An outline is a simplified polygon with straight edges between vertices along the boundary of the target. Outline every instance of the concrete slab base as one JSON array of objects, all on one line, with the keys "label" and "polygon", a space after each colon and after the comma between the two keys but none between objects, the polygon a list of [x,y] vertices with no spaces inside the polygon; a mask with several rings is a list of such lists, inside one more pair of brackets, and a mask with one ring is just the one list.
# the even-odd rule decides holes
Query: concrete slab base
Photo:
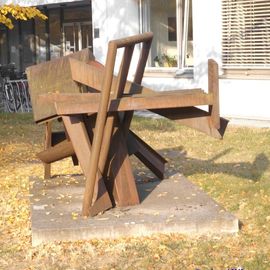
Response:
[{"label": "concrete slab base", "polygon": [[145,183],[138,183],[138,188],[141,200],[141,204],[136,206],[121,208],[115,208],[93,218],[84,218],[80,215],[82,200],[82,196],[84,189],[84,178],[81,176],[64,176],[47,180],[35,178],[31,178],[31,195],[32,245],[54,241],[66,241],[85,240],[99,238],[113,238],[129,236],[137,237],[140,236],[146,236],[156,233],[204,234],[212,234],[235,233],[239,230],[238,219],[231,214],[227,212],[197,186],[193,184],[180,174],[176,174],[168,179],[161,181],[157,181]]}]

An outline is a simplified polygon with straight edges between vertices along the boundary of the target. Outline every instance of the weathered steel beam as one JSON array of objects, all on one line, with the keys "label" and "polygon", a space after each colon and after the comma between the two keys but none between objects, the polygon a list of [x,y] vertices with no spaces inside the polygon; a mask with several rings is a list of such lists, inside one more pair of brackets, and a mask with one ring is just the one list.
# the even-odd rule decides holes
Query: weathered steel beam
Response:
[{"label": "weathered steel beam", "polygon": [[198,108],[194,107],[190,107],[186,108],[164,109],[156,109],[151,111],[157,114],[165,117],[178,123],[195,129],[208,135],[218,139],[222,139],[229,121],[223,118],[220,118],[220,129],[215,128],[211,122],[210,116],[211,117],[210,113]]},{"label": "weathered steel beam", "polygon": [[[139,95],[125,96],[121,98],[117,98],[113,99],[109,102],[107,112],[115,112],[141,110],[148,110],[168,108],[190,107],[191,106],[208,105],[212,103],[212,95],[205,93],[201,90],[187,92],[183,92],[180,90],[173,93],[160,92],[155,95],[145,95],[147,96]],[[55,103],[56,110],[58,115],[63,115],[82,114],[86,113],[91,114],[97,112],[99,105],[99,94],[93,94],[92,99],[90,94],[82,94],[86,96],[84,97],[80,95],[77,100],[74,96],[69,98],[70,101],[61,101],[61,94]],[[43,98],[45,103],[46,98],[45,95]]]},{"label": "weathered steel beam", "polygon": [[94,60],[94,56],[87,48],[78,52],[66,56],[33,66],[27,68],[26,70],[29,86],[34,118],[36,122],[49,118],[56,114],[53,104],[41,107],[37,105],[37,98],[40,94],[55,93],[81,93],[85,91],[85,87],[73,81],[69,65],[69,59],[74,58],[81,62],[87,62],[90,60]]},{"label": "weathered steel beam", "polygon": [[[87,180],[88,176],[92,170],[89,161],[92,155],[91,143],[88,134],[87,130],[85,126],[83,117],[79,115],[80,116],[63,116],[63,121],[66,129],[69,135],[71,142],[84,174]],[[95,178],[94,185],[93,194],[89,203],[85,209],[83,204],[82,214],[87,216],[92,215],[99,212],[101,207],[104,211],[112,207],[112,203],[109,195],[105,186],[102,175],[97,168],[95,171]]]},{"label": "weathered steel beam", "polygon": [[37,157],[43,162],[47,164],[49,164],[60,160],[71,156],[75,154],[73,147],[70,141],[65,140],[65,141],[59,143],[54,146],[52,146],[41,152],[37,154]]},{"label": "weathered steel beam", "polygon": [[133,154],[147,167],[159,178],[162,179],[164,178],[165,165],[167,162],[159,153],[152,148],[133,132],[129,129],[128,138],[128,145],[129,149],[132,149],[131,152]]},{"label": "weathered steel beam", "polygon": [[218,77],[219,79],[218,72],[218,65],[213,59],[209,59],[208,62],[208,93],[213,95],[212,96],[213,100],[212,104],[209,104],[210,119],[212,127],[218,130],[219,129],[221,124],[220,121],[219,99],[219,84]]}]

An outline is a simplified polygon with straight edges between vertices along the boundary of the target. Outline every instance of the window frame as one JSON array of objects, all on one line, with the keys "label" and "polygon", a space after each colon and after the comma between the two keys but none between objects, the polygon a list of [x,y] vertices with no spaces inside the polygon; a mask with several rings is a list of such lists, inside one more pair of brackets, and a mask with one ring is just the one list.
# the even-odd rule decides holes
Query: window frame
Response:
[{"label": "window frame", "polygon": [[[262,2],[258,0],[242,1],[244,0],[222,0],[222,10],[221,14],[222,24],[222,65],[223,73],[222,77],[226,78],[265,79],[269,79],[270,73],[270,60],[265,59],[266,63],[262,64],[262,60],[260,60],[259,54],[262,53],[270,55],[270,44],[264,48],[260,47],[264,45],[265,43],[261,41],[265,38],[270,40],[270,20],[266,21],[266,27],[269,33],[263,32],[265,25],[257,23],[264,18],[261,15],[262,8],[267,7],[265,13],[270,15],[270,4],[267,2]],[[255,32],[259,40],[251,41],[249,40],[254,36]],[[242,16],[241,23],[237,14],[238,11]],[[248,26],[251,33],[247,33]],[[233,8],[233,5],[235,5],[238,9]],[[234,53],[235,60],[232,58]],[[250,63],[253,59],[254,63]],[[246,38],[241,38],[246,35]]]},{"label": "window frame", "polygon": [[[177,33],[176,32],[177,40],[177,67],[154,67],[146,66],[146,76],[155,76],[156,73],[158,73],[163,77],[193,77],[193,72],[194,66],[189,66],[185,65],[185,55],[187,51],[188,36],[189,18],[190,5],[189,4],[191,0],[174,0],[176,3],[176,14],[175,12],[176,17]],[[141,33],[148,31],[150,31],[150,25],[149,2],[150,0],[140,0],[139,3],[140,30]],[[182,12],[181,8],[184,4],[185,10]]]}]

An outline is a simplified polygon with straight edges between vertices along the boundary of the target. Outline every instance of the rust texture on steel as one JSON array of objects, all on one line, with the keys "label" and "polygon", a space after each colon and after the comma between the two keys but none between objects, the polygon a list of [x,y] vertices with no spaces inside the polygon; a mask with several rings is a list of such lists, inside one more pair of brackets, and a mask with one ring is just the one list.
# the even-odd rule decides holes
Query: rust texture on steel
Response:
[{"label": "rust texture on steel", "polygon": [[[87,50],[83,50],[65,57],[35,66],[29,67],[27,71],[35,121],[39,123],[45,123],[45,146],[43,151],[37,154],[39,158],[44,164],[44,178],[50,177],[51,163],[67,157],[72,157],[74,165],[79,164],[86,179],[82,207],[82,214],[86,216],[93,216],[114,206],[123,206],[134,205],[140,203],[135,178],[132,171],[132,166],[129,156],[134,155],[159,178],[163,180],[166,161],[162,156],[130,129],[130,125],[135,110],[148,110],[181,124],[191,127],[215,138],[222,138],[224,134],[228,121],[220,117],[219,108],[218,64],[213,60],[208,61],[208,93],[200,89],[177,89],[173,91],[157,92],[141,85],[153,37],[153,33],[145,33],[126,38],[110,41],[105,65],[95,61],[94,56]],[[134,51],[136,44],[141,44],[135,74],[132,81],[127,81]],[[63,132],[56,132],[52,130],[52,121],[57,118],[63,122]],[[115,66],[117,55],[121,47],[123,51],[122,60],[117,71]],[[208,111],[195,107],[200,105],[206,105]]]},{"label": "rust texture on steel", "polygon": [[69,59],[74,58],[80,61],[85,62],[89,61],[89,59],[94,59],[93,55],[92,55],[88,49],[86,49],[79,52],[57,59],[52,60],[48,62],[43,63],[33,66],[27,68],[26,71],[27,77],[29,84],[31,100],[34,118],[35,121],[38,122],[56,115],[56,112],[53,104],[47,103],[37,105],[37,99],[40,94],[55,93],[80,93],[85,92],[85,89],[72,80],[71,71],[69,67]]}]

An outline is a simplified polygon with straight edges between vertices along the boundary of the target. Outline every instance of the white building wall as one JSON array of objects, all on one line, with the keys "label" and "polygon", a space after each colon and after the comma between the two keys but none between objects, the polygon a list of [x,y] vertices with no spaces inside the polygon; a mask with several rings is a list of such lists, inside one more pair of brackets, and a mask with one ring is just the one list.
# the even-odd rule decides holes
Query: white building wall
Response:
[{"label": "white building wall", "polygon": [[[207,62],[208,58],[212,58],[216,60],[221,68],[222,34],[221,0],[193,0],[194,48],[194,81],[182,79],[174,79],[168,80],[160,79],[161,88],[170,88],[192,86],[207,89]],[[270,77],[269,80],[252,80],[220,79],[220,104],[221,114],[224,116],[254,119],[259,119],[270,120]],[[155,85],[159,84],[156,78],[155,80]],[[220,67],[220,75],[222,75],[222,71]]]},{"label": "white building wall", "polygon": [[202,88],[207,89],[207,72],[207,62],[209,58],[215,59],[220,65],[221,61],[221,0],[193,0],[193,20],[194,56],[194,78],[197,84]]},{"label": "white building wall", "polygon": [[[199,87],[204,87],[207,85],[207,75],[206,64],[208,58],[214,58],[221,66],[222,36],[222,30],[221,0],[193,0],[194,8],[193,12],[194,24],[194,58],[195,62],[194,73],[194,78]],[[270,96],[270,76],[268,80],[249,80],[224,79],[220,79],[220,100],[221,114],[225,116],[234,117],[254,119],[263,119],[270,120],[270,108],[269,104]],[[220,75],[222,75],[222,70],[220,70]]]},{"label": "white building wall", "polygon": [[220,92],[221,114],[225,116],[231,117],[252,119],[265,120],[270,120],[270,80],[231,80],[225,79],[220,81]]},{"label": "white building wall", "polygon": [[[138,1],[134,0],[92,0],[92,12],[93,28],[99,29],[99,38],[93,38],[94,56],[95,54],[96,59],[103,63],[106,61],[107,47],[109,41],[115,39],[137,34],[139,33],[139,10]],[[138,50],[135,50],[134,57],[138,57]],[[121,57],[121,53],[117,58],[118,66]]]}]

